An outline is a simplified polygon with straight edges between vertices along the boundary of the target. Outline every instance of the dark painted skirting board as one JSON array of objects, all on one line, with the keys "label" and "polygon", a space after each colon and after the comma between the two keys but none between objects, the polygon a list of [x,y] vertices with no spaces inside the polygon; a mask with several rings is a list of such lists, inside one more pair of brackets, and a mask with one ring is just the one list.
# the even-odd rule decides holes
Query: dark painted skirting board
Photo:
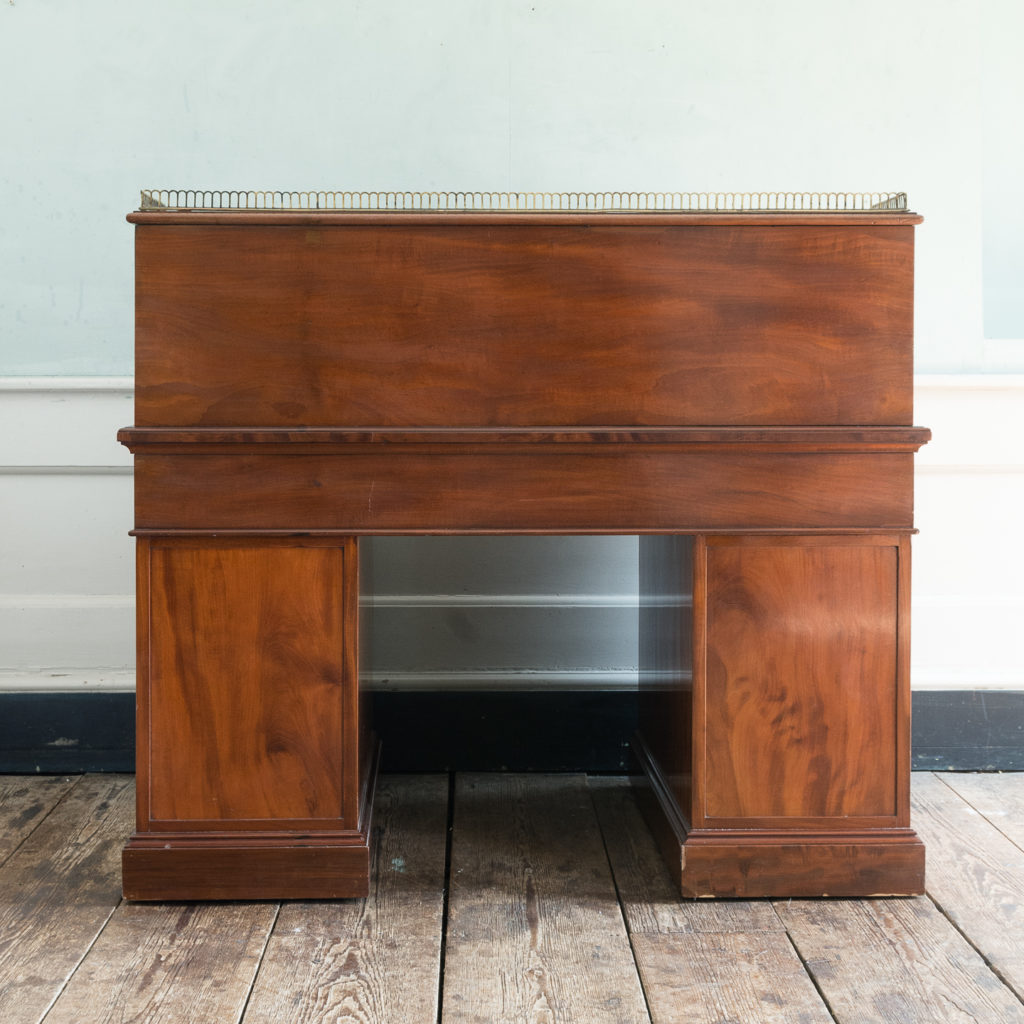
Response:
[{"label": "dark painted skirting board", "polygon": [[630,762],[628,742],[637,725],[637,695],[633,692],[478,692],[381,692],[374,694],[374,726],[384,746],[383,771],[586,771],[627,772]]},{"label": "dark painted skirting board", "polygon": [[913,770],[960,771],[1024,771],[1024,691],[978,691],[917,691],[913,693],[912,764]]},{"label": "dark painted skirting board", "polygon": [[[628,769],[628,740],[637,725],[636,693],[625,692],[378,692],[373,697],[375,727],[384,745],[383,771],[566,771],[621,772]],[[0,693],[0,773],[73,773],[99,771],[128,772],[134,769],[134,695],[130,693]],[[916,691],[913,695],[913,766],[915,770],[989,771],[1024,771],[1024,691]]]},{"label": "dark painted skirting board", "polygon": [[0,773],[33,773],[134,772],[135,700],[133,692],[93,693],[0,693]]}]

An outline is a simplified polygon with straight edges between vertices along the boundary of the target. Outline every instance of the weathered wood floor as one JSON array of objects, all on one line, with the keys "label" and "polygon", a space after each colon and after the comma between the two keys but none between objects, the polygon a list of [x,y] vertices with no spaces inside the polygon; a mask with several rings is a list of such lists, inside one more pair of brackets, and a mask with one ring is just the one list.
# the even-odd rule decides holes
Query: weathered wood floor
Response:
[{"label": "weathered wood floor", "polygon": [[906,900],[682,902],[674,896],[624,781],[565,776],[463,775],[384,777],[377,808],[376,877],[370,899],[332,902],[131,905],[120,901],[119,853],[132,821],[133,786],[131,777],[0,778],[0,1021],[96,1024],[127,1022],[290,1024],[309,1022],[488,1024],[771,1022],[1024,1022],[1024,775],[918,775],[914,779],[915,826],[928,845],[928,897]]}]

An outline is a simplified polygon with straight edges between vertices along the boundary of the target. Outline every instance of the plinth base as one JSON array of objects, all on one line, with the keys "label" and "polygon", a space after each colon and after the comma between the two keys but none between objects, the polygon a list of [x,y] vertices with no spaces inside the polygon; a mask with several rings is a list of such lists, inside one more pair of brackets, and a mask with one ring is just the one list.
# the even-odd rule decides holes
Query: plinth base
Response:
[{"label": "plinth base", "polygon": [[845,831],[702,829],[690,828],[644,745],[634,739],[633,752],[641,772],[633,776],[640,806],[676,883],[684,897],[724,897],[749,898],[910,896],[924,893],[925,847],[910,827]]},{"label": "plinth base", "polygon": [[370,883],[372,808],[381,747],[375,744],[361,798],[358,830],[325,832],[140,832],[132,835],[122,854],[123,897],[132,901],[300,899],[330,899],[368,896]]},{"label": "plinth base", "polygon": [[173,835],[168,838],[134,835],[122,855],[124,898],[137,901],[192,900],[318,899],[367,896],[369,889],[370,853],[367,835],[335,840],[269,840],[265,837],[233,837],[219,840],[197,841],[194,836]]}]

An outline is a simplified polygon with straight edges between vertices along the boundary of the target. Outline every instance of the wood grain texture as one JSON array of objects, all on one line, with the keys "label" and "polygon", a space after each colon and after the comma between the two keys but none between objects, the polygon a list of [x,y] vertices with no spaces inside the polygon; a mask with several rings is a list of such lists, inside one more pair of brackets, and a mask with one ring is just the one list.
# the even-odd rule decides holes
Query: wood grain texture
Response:
[{"label": "wood grain texture", "polygon": [[125,903],[120,906],[46,1018],[47,1024],[124,1024],[140,1020],[156,1024],[180,1024],[184,1022],[234,1022],[240,1019],[278,909],[274,903],[246,903],[135,905]]},{"label": "wood grain texture", "polygon": [[358,807],[354,645],[346,619],[349,603],[354,602],[354,543],[342,540],[316,542],[297,540],[288,542],[158,541],[148,546],[149,586],[142,609],[149,636],[149,675],[147,687],[149,760],[148,828],[210,828],[355,827]]},{"label": "wood grain texture", "polygon": [[556,445],[548,451],[505,451],[499,444],[434,451],[379,445],[370,453],[346,455],[140,455],[135,458],[136,526],[142,529],[236,529],[333,530],[358,533],[487,532],[673,532],[775,529],[911,528],[913,520],[913,455],[882,453],[848,454],[691,452],[646,446],[590,446],[585,453],[565,453]]},{"label": "wood grain texture", "polygon": [[705,703],[703,803],[695,808],[695,825],[714,827],[767,827],[826,819],[831,829],[899,824],[897,751],[907,743],[907,728],[898,717],[898,619],[900,546],[897,538],[708,538],[705,603],[707,650],[706,680],[697,682],[698,699]]},{"label": "wood grain texture", "polygon": [[928,1024],[1024,1021],[1024,1007],[987,966],[984,961],[927,898],[910,900],[797,902],[778,903],[777,909],[801,955],[839,1024]]},{"label": "wood grain texture", "polygon": [[204,842],[194,833],[135,833],[123,852],[122,869],[124,898],[139,901],[186,900],[293,899],[334,899],[366,896],[369,887],[370,852],[366,837],[360,833],[336,837],[295,833],[273,835],[238,832],[216,837],[203,836]]},{"label": "wood grain texture", "polygon": [[585,780],[578,776],[459,776],[457,784],[442,1024],[638,1024],[649,1021],[604,849]]},{"label": "wood grain texture", "polygon": [[6,1024],[37,1024],[75,970],[121,899],[119,852],[131,827],[133,791],[130,778],[121,776],[91,776],[82,778],[0,869],[0,1019]]},{"label": "wood grain texture", "polygon": [[633,937],[636,959],[650,1008],[652,1024],[719,1024],[735,1022],[754,1024],[831,1024],[833,1019],[784,934],[760,933],[749,935],[738,933],[639,934]]},{"label": "wood grain texture", "polygon": [[40,777],[13,776],[0,778],[0,865],[2,865],[72,787],[77,780],[60,776]]},{"label": "wood grain texture", "polygon": [[939,778],[1017,846],[1024,851],[1024,773],[983,773],[979,774],[943,773]]},{"label": "wood grain texture", "polygon": [[[979,783],[998,809],[1014,799],[1015,776],[915,776],[917,825],[946,835],[931,883],[934,899],[888,900],[680,901],[641,826],[625,779],[590,779],[584,791],[597,812],[622,909],[607,917],[592,821],[587,824],[579,777],[481,777],[503,798],[455,817],[452,901],[472,914],[449,920],[447,996],[462,995],[448,1006],[449,1019],[477,1021],[626,1021],[766,1024],[822,1020],[823,999],[837,1024],[929,1024],[1024,1021],[1024,1007],[1008,983],[1021,930],[1012,910],[1024,881],[1020,850],[951,788]],[[384,780],[374,890],[368,900],[284,905],[271,933],[275,904],[117,906],[115,846],[129,826],[131,780],[106,777],[79,779],[0,869],[0,1013],[5,1024],[213,1021],[246,1024],[335,1022],[434,1024],[440,963],[447,788],[444,778],[407,777]],[[627,969],[642,976],[649,1014],[635,1015],[631,1000],[610,1006],[616,994],[610,955],[625,916],[635,960]],[[585,917],[599,926],[603,949],[588,957],[595,929],[579,926]],[[458,857],[463,826],[475,854]],[[513,1000],[523,991],[536,993],[517,1014]]]},{"label": "wood grain texture", "polygon": [[[190,224],[140,223],[136,229],[137,425],[278,425],[755,424],[910,424],[913,234],[911,225],[833,225],[609,226],[599,215],[582,224],[391,223],[220,226],[195,218]],[[237,344],[244,345],[247,373],[238,378]]]},{"label": "wood grain texture", "polygon": [[244,1024],[334,1024],[338,1022],[434,1024],[437,1017],[445,868],[448,779],[442,776],[388,777],[378,789],[375,870],[371,894],[365,901],[286,903],[277,921],[244,1017]]},{"label": "wood grain texture", "polygon": [[361,721],[357,673],[358,595],[355,541],[350,537],[148,539],[139,540],[138,827],[123,855],[124,892],[131,899],[337,898],[366,895],[369,875],[368,825],[378,747]]},{"label": "wood grain texture", "polygon": [[915,826],[929,848],[928,890],[931,897],[975,947],[983,949],[994,970],[1024,1001],[1024,852],[937,776],[927,773],[915,773],[912,793]]},{"label": "wood grain texture", "polygon": [[638,934],[678,934],[699,933],[716,934],[735,933],[749,936],[762,931],[783,934],[783,926],[771,903],[763,900],[696,900],[680,898],[677,879],[670,874],[651,834],[645,825],[628,779],[591,777],[588,782],[598,816],[620,900],[634,943]]},{"label": "wood grain texture", "polygon": [[768,1022],[827,1022],[831,1019],[792,948],[774,906],[766,901],[722,900],[679,900],[677,881],[669,876],[653,840],[644,827],[630,787],[621,779],[593,779],[589,781],[650,1011],[653,1024],[735,1021]]}]

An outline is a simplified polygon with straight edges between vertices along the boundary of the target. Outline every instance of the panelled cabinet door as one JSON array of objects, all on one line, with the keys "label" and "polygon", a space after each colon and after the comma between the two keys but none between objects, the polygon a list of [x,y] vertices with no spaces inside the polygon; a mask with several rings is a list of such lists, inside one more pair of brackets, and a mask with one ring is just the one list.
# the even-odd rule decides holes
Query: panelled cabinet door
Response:
[{"label": "panelled cabinet door", "polygon": [[907,824],[908,694],[906,674],[906,607],[910,541],[905,537],[877,536],[709,537],[704,547],[696,613],[705,638],[702,693],[703,759],[694,825],[707,828],[754,828],[859,829]]},{"label": "panelled cabinet door", "polygon": [[140,541],[141,649],[146,678],[140,687],[140,744],[148,747],[148,756],[139,759],[149,777],[140,780],[140,826],[148,830],[220,830],[355,829],[358,812],[357,687],[355,677],[355,548],[353,540],[157,538]]}]

